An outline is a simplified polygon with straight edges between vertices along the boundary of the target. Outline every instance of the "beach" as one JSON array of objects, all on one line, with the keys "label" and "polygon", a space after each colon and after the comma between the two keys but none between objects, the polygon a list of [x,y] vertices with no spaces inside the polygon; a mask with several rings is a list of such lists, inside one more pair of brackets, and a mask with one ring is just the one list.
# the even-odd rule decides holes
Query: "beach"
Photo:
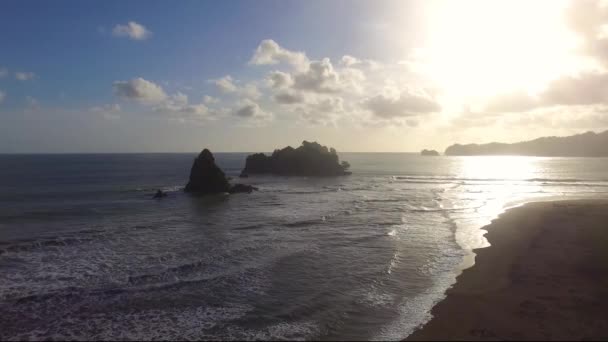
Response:
[{"label": "beach", "polygon": [[409,336],[407,340],[604,340],[608,338],[608,244],[608,200],[573,200],[566,201],[530,203],[507,211],[485,228],[490,247],[475,251],[476,257],[475,265],[463,271],[456,283],[447,293],[447,297],[432,309],[433,318],[424,326]]}]

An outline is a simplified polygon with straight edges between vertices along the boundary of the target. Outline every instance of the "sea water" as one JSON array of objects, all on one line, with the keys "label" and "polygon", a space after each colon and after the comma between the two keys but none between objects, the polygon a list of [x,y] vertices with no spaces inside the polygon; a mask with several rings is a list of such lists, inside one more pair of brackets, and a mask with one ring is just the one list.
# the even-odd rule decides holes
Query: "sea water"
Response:
[{"label": "sea water", "polygon": [[[430,317],[429,312],[455,280],[462,268],[472,265],[472,249],[488,246],[480,229],[508,207],[534,200],[608,197],[608,158],[462,157],[422,157],[414,154],[382,153],[341,153],[340,158],[351,163],[353,175],[329,178],[254,176],[244,179],[236,178],[244,164],[246,153],[216,154],[216,161],[234,181],[256,185],[260,191],[244,194],[193,197],[182,192],[195,154],[0,155],[0,339],[361,339],[402,339]],[[151,198],[158,188],[169,193],[161,200]]]}]

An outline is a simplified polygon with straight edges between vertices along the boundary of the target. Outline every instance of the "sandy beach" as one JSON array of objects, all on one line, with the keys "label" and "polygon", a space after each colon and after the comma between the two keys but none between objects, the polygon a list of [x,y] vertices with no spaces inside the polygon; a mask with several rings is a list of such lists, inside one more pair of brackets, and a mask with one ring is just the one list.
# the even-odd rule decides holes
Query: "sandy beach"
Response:
[{"label": "sandy beach", "polygon": [[447,293],[447,297],[432,310],[433,319],[410,336],[407,340],[607,340],[608,334],[608,200],[582,200],[534,203],[509,210],[485,228],[491,247],[476,250],[476,264],[459,275],[455,285]]}]

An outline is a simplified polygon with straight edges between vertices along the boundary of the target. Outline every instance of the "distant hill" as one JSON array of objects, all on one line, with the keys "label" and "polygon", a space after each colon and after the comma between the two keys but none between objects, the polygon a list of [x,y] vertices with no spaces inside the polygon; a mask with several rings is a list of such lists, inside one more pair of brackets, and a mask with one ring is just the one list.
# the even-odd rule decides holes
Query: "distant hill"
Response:
[{"label": "distant hill", "polygon": [[504,143],[470,144],[465,145],[455,144],[450,146],[445,150],[445,155],[458,156],[483,155],[513,155],[536,156],[554,156],[577,157],[608,157],[608,131],[600,133],[588,132],[576,135],[564,137],[542,137],[534,140],[509,144]]}]

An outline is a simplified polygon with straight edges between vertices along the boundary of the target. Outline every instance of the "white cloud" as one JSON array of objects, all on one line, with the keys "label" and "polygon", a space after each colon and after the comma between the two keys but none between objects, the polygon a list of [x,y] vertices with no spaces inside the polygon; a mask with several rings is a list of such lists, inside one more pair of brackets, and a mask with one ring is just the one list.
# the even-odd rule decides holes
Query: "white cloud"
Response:
[{"label": "white cloud", "polygon": [[262,95],[256,85],[252,81],[242,86],[237,85],[240,82],[234,79],[229,75],[227,75],[221,78],[208,81],[212,83],[223,93],[226,94],[233,94],[242,97],[252,99],[258,99]]},{"label": "white cloud", "polygon": [[235,84],[233,78],[229,75],[227,75],[219,79],[211,80],[222,93],[229,93],[236,92],[238,88]]},{"label": "white cloud", "polygon": [[348,55],[344,55],[341,59],[339,64],[342,66],[349,68],[357,67],[361,67],[366,68],[375,69],[379,67],[379,65],[377,62],[370,60],[362,60],[352,56]]},{"label": "white cloud", "polygon": [[163,102],[167,99],[167,95],[163,89],[159,85],[141,78],[137,78],[127,81],[115,81],[113,84],[113,89],[115,94],[120,97],[126,99],[140,101],[138,102],[151,104]]},{"label": "white cloud", "polygon": [[34,78],[35,76],[36,75],[32,72],[16,72],[15,75],[15,77],[17,80],[24,81],[30,80]]},{"label": "white cloud", "polygon": [[280,89],[286,88],[292,86],[294,82],[291,74],[276,70],[270,73],[267,78],[267,82],[270,87]]},{"label": "white cloud", "polygon": [[272,39],[266,39],[259,44],[249,62],[250,64],[259,65],[269,65],[281,63],[287,63],[297,68],[305,68],[308,63],[308,59],[304,53],[291,51],[280,46]]},{"label": "white cloud", "polygon": [[[371,112],[374,122],[382,122],[386,125],[391,125],[392,121],[413,126],[417,121],[411,118],[407,124],[403,118],[419,116],[442,110],[434,95],[428,91],[415,91],[411,90],[413,84],[420,84],[420,88],[428,86],[424,83],[418,82],[419,77],[415,76],[406,69],[398,65],[391,66],[347,55],[343,56],[338,65],[334,66],[328,57],[310,61],[303,52],[296,53],[282,47],[273,40],[267,40],[260,43],[249,64],[277,64],[281,62],[297,66],[294,71],[280,68],[267,74],[264,80],[268,94],[262,94],[273,101],[260,101],[266,106],[281,105],[280,112],[284,115],[296,115],[307,122],[315,124],[334,124],[342,118],[353,121],[370,119]],[[368,99],[362,101],[362,96]]]},{"label": "white cloud", "polygon": [[360,61],[360,60],[352,56],[348,55],[344,55],[340,61],[341,65],[343,65],[347,67],[353,66],[361,62]]},{"label": "white cloud", "polygon": [[220,102],[220,99],[207,95],[206,94],[203,98],[203,102],[206,104],[216,104]]},{"label": "white cloud", "polygon": [[0,103],[2,103],[6,97],[6,94],[2,91],[0,91]]},{"label": "white cloud", "polygon": [[127,37],[133,40],[145,40],[151,36],[151,32],[144,26],[134,21],[130,21],[125,25],[118,24],[112,29],[112,34],[117,37]]},{"label": "white cloud", "polygon": [[194,115],[199,118],[206,116],[211,116],[215,113],[207,107],[204,103],[194,104],[190,103],[187,95],[179,92],[170,96],[164,101],[155,107],[155,111],[176,114],[187,114],[181,117]]},{"label": "white cloud", "polygon": [[339,91],[339,75],[334,69],[329,58],[325,58],[319,61],[313,61],[310,63],[307,71],[299,73],[294,76],[294,88],[304,90],[315,92],[326,93],[335,92]]},{"label": "white cloud", "polygon": [[243,87],[239,89],[239,92],[241,96],[246,98],[255,99],[253,100],[260,98],[262,95],[256,85],[252,83],[248,83]]},{"label": "white cloud", "polygon": [[3,67],[0,67],[0,78],[2,78],[6,77],[9,73],[8,69]]},{"label": "white cloud", "polygon": [[[166,114],[169,120],[176,120],[179,122],[188,122],[198,121],[205,119],[214,119],[223,114],[222,110],[210,108],[204,103],[190,103],[188,96],[186,94],[179,92],[169,95],[159,85],[141,78],[138,78],[127,81],[117,81],[113,83],[114,94],[122,98],[135,101],[150,108],[157,113]],[[92,111],[104,111],[108,112],[108,108],[104,107],[93,107]],[[214,103],[214,98],[206,96],[204,100],[209,103]]]},{"label": "white cloud", "polygon": [[188,96],[180,92],[178,92],[175,94],[170,96],[170,102],[176,106],[180,106],[181,107],[185,106],[189,103],[188,98]]}]

